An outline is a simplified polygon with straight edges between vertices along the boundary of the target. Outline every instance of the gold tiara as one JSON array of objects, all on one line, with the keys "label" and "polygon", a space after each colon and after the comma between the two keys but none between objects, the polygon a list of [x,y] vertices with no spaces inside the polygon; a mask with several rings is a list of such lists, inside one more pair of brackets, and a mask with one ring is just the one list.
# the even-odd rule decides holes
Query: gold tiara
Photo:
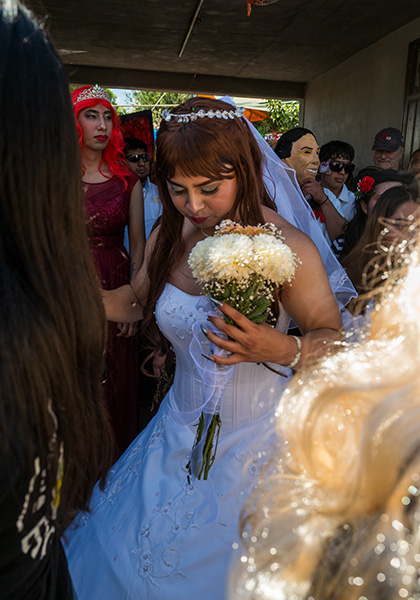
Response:
[{"label": "gold tiara", "polygon": [[73,104],[75,105],[79,102],[86,100],[95,99],[100,99],[105,100],[111,104],[111,99],[107,91],[103,88],[96,84],[90,88],[83,91],[80,94],[74,102]]},{"label": "gold tiara", "polygon": [[241,118],[244,114],[245,108],[241,107],[234,110],[212,110],[206,111],[202,109],[188,113],[175,113],[169,112],[166,108],[162,112],[162,118],[166,121],[170,121],[172,118],[179,122],[184,122],[195,121],[199,118],[209,118],[228,119]]}]

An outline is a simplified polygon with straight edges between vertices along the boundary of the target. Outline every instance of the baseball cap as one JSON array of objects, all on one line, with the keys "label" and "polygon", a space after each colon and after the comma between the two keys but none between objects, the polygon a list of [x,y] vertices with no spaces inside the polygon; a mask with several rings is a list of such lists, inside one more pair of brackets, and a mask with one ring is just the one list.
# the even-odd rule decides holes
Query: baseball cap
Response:
[{"label": "baseball cap", "polygon": [[373,151],[378,150],[385,150],[391,152],[395,152],[399,148],[404,146],[404,139],[401,131],[392,127],[388,127],[381,130],[376,134],[372,148]]}]

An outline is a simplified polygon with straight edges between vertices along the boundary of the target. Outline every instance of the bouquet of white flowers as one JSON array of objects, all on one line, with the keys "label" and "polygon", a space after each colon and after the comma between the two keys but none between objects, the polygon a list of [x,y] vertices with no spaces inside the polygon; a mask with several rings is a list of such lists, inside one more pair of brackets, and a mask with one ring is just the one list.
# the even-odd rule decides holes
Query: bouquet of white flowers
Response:
[{"label": "bouquet of white flowers", "polygon": [[[225,302],[256,323],[262,323],[272,316],[270,307],[274,301],[274,292],[293,278],[298,260],[290,248],[284,242],[279,230],[271,223],[255,226],[244,226],[226,219],[217,227],[214,235],[196,244],[189,256],[188,263],[194,276],[208,295],[212,298]],[[209,423],[202,412],[198,425],[193,450],[199,445],[203,447],[203,457],[196,468],[192,469],[190,460],[188,467],[189,473],[201,478],[207,479],[209,470],[214,461],[221,424],[220,414],[216,411]],[[230,319],[226,318],[227,323],[235,324]]]},{"label": "bouquet of white flowers", "polygon": [[270,314],[269,308],[274,300],[273,294],[276,289],[293,279],[297,260],[291,249],[284,242],[279,230],[272,224],[245,227],[226,219],[216,229],[215,235],[197,243],[189,255],[188,263],[194,276],[209,296],[217,300],[224,301],[255,323],[265,322]]}]

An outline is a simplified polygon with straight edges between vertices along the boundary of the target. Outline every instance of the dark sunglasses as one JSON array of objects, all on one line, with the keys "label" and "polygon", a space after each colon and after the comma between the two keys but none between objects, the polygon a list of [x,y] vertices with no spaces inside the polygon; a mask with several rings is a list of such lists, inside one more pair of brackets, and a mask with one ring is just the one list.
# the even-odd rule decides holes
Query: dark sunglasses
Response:
[{"label": "dark sunglasses", "polygon": [[144,163],[149,162],[150,158],[149,155],[145,154],[142,155],[136,154],[132,155],[127,155],[126,158],[127,161],[133,163],[138,163],[141,159]]},{"label": "dark sunglasses", "polygon": [[339,172],[344,168],[345,174],[349,174],[353,173],[355,166],[354,164],[350,163],[345,163],[338,161],[330,161],[329,166],[330,170],[334,172]]}]

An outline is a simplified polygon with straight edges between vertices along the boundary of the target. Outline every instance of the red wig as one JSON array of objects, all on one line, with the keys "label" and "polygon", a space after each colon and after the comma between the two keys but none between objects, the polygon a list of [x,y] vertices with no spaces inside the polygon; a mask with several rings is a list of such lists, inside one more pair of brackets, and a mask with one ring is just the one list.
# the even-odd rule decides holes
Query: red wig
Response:
[{"label": "red wig", "polygon": [[103,152],[99,170],[101,169],[102,162],[105,161],[112,173],[123,181],[126,189],[127,185],[127,178],[131,172],[126,166],[123,153],[124,143],[120,128],[119,118],[115,110],[110,103],[110,102],[101,97],[94,97],[76,102],[80,94],[86,90],[93,89],[94,86],[86,85],[73,90],[71,94],[76,121],[76,124],[80,149],[82,149],[83,141],[83,132],[77,118],[81,110],[93,107],[99,103],[111,111],[113,128],[108,142]]}]

